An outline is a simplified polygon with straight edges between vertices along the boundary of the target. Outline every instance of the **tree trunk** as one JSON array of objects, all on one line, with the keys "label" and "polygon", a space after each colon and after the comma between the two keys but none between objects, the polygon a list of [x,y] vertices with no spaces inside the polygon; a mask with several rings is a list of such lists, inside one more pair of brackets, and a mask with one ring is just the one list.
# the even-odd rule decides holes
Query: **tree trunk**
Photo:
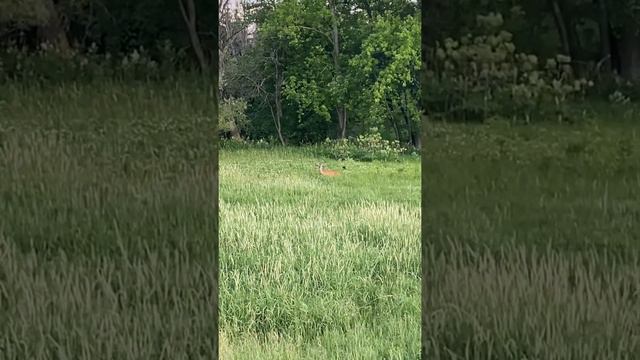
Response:
[{"label": "tree trunk", "polygon": [[269,95],[265,94],[266,98],[266,102],[271,112],[275,127],[277,135],[282,146],[286,145],[286,141],[282,133],[282,127],[281,123],[282,117],[282,108],[280,96],[280,92],[277,88],[274,97],[274,105],[272,105],[269,99]]},{"label": "tree trunk", "polygon": [[611,73],[612,67],[611,55],[612,53],[610,38],[610,27],[608,13],[606,5],[604,0],[596,0],[598,4],[598,10],[600,14],[599,19],[600,47],[600,58],[599,66],[596,70],[598,71],[603,70],[607,73]]},{"label": "tree trunk", "polygon": [[[433,61],[434,56],[429,55],[435,55],[433,52],[436,36],[433,23],[435,23],[434,19],[435,1],[421,1],[421,15],[422,19],[421,34],[421,59],[422,61],[420,95],[421,115],[426,116],[429,110],[427,104],[431,84],[427,80],[428,69],[429,70],[433,69],[435,61]],[[421,335],[426,336],[426,332]]]},{"label": "tree trunk", "polygon": [[280,86],[277,85],[275,93],[275,117],[274,119],[276,127],[278,137],[282,145],[286,145],[286,142],[282,133],[282,114],[283,116],[282,110],[281,91]]},{"label": "tree trunk", "polygon": [[284,81],[284,76],[280,67],[278,52],[274,50],[272,58],[274,63],[275,71],[275,85],[274,83],[275,91],[274,95],[275,113],[272,108],[272,114],[274,121],[278,137],[282,145],[286,145],[286,142],[282,133],[282,114],[283,116],[282,107],[282,88]]},{"label": "tree trunk", "polygon": [[[339,59],[340,55],[339,40],[339,35],[337,13],[335,0],[331,0],[329,4],[332,17],[332,31],[333,53],[333,57],[335,72],[335,76],[339,76],[341,73]],[[347,121],[347,110],[345,106],[339,102],[336,108],[336,112],[338,119],[338,135],[340,139],[344,139],[346,137]]]},{"label": "tree trunk", "polygon": [[640,36],[634,26],[627,25],[623,30],[619,43],[621,74],[622,77],[633,82],[637,82],[640,81]]},{"label": "tree trunk", "polygon": [[569,40],[569,36],[567,31],[567,27],[559,4],[557,0],[551,0],[551,4],[554,20],[561,42],[562,50],[565,55],[570,55],[571,52]]},{"label": "tree trunk", "polygon": [[67,35],[59,13],[53,0],[46,0],[44,2],[48,15],[46,23],[38,29],[38,37],[44,42],[46,42],[52,45],[64,56],[70,56],[71,49]]},{"label": "tree trunk", "polygon": [[336,110],[338,118],[338,123],[339,127],[338,130],[339,138],[343,140],[346,136],[347,114],[348,116],[346,108],[342,107],[337,107]]},{"label": "tree trunk", "polygon": [[579,58],[580,45],[578,33],[577,33],[574,22],[570,16],[570,11],[566,9],[566,5],[563,0],[550,0],[550,4],[557,29],[561,42],[564,55],[570,56],[573,61]]},{"label": "tree trunk", "polygon": [[417,134],[413,126],[412,120],[407,107],[408,100],[406,90],[403,95],[403,101],[400,107],[409,133],[411,144],[414,148],[420,148],[420,139],[419,134]]},{"label": "tree trunk", "polygon": [[566,3],[565,5],[564,1],[560,3],[565,23],[567,27],[568,38],[569,44],[569,56],[574,60],[584,60],[582,56],[583,51],[576,25],[575,18],[571,16],[571,7],[567,8]]},{"label": "tree trunk", "polygon": [[615,35],[610,24],[609,29],[609,40],[611,51],[611,56],[610,60],[612,69],[614,71],[619,75],[621,72],[620,50],[619,43],[619,39]]},{"label": "tree trunk", "polygon": [[389,119],[390,124],[391,124],[395,134],[396,138],[399,142],[402,141],[400,132],[398,126],[397,122],[395,119],[395,117],[391,116]]},{"label": "tree trunk", "polygon": [[396,139],[400,142],[404,141],[403,140],[401,131],[399,130],[395,115],[394,114],[394,108],[393,110],[394,105],[392,99],[387,95],[386,94],[384,103],[387,110],[389,122],[392,124],[394,131],[396,135]]},{"label": "tree trunk", "polygon": [[[188,31],[192,45],[194,51],[198,60],[200,67],[203,72],[208,72],[209,68],[197,31],[197,25],[196,10],[194,0],[178,0],[178,1],[183,18],[187,26]],[[183,1],[186,1],[186,10]]]}]

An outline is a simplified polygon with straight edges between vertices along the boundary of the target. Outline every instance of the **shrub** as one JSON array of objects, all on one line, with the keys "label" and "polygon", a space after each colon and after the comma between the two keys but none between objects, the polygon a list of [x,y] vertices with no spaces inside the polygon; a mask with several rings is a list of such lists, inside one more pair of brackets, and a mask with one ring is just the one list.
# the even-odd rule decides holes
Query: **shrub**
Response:
[{"label": "shrub", "polygon": [[550,116],[548,109],[560,119],[567,117],[566,103],[570,100],[584,95],[587,88],[593,86],[593,82],[573,77],[569,56],[559,55],[542,63],[535,55],[517,52],[510,33],[500,29],[502,25],[502,16],[498,14],[477,17],[479,36],[466,35],[457,40],[447,38],[442,44],[438,44],[429,71],[425,72],[425,83],[428,87],[426,94],[425,105],[436,117],[450,117],[466,120],[474,119],[483,121],[491,117],[502,117],[514,119],[524,119],[527,123],[534,118]]},{"label": "shrub", "polygon": [[629,97],[624,95],[621,91],[617,90],[615,91],[609,95],[609,101],[614,104],[618,104],[622,105],[627,104],[631,101]]},{"label": "shrub", "polygon": [[232,138],[229,139],[223,138],[220,141],[220,148],[227,150],[239,150],[249,148],[271,149],[277,147],[280,145],[276,138],[267,139],[252,140],[239,138],[236,139]]},{"label": "shrub", "polygon": [[241,138],[241,134],[246,128],[249,122],[246,112],[247,108],[247,100],[231,98],[229,99],[225,99],[220,103],[219,120],[219,129],[223,134],[227,134],[236,139]]},{"label": "shrub", "polygon": [[335,159],[342,160],[348,160],[369,161],[378,160],[385,161],[398,160],[403,153],[407,152],[407,149],[401,146],[398,140],[390,141],[382,138],[378,128],[374,127],[366,133],[354,138],[335,140],[326,139],[321,148],[322,155]]},{"label": "shrub", "polygon": [[171,77],[178,72],[189,69],[181,67],[181,59],[185,58],[184,52],[175,50],[169,41],[158,43],[158,49],[153,49],[157,56],[152,56],[148,50],[141,47],[128,54],[99,54],[95,45],[90,47],[86,52],[82,53],[75,50],[68,54],[63,54],[53,47],[46,43],[41,44],[37,51],[30,51],[26,48],[9,44],[0,50],[0,81],[13,80],[59,83],[65,81],[89,81],[99,79],[138,80],[158,80]]}]

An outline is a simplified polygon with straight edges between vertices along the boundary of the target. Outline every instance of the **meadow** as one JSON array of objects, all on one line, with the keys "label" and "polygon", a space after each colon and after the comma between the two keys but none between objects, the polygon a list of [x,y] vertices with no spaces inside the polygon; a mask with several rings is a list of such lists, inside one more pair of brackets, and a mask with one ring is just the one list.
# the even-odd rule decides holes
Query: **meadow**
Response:
[{"label": "meadow", "polygon": [[481,125],[430,124],[425,130],[429,139],[426,164],[422,171],[427,176],[424,232],[429,244],[425,256],[429,274],[429,348],[432,359],[633,359],[640,349],[640,264],[638,260],[640,222],[640,136],[634,123],[619,121],[603,121],[571,125],[542,124],[535,126],[511,126],[505,123]]},{"label": "meadow", "polygon": [[[313,147],[301,148],[247,148],[222,151],[220,156],[221,266],[221,336],[225,342],[221,358],[249,359],[414,359],[419,357],[420,285],[419,281],[420,167],[419,158],[407,158],[397,162],[378,162],[334,161],[320,157]],[[322,177],[315,165],[321,160],[342,174],[338,177]]]},{"label": "meadow", "polygon": [[212,359],[212,343],[213,241],[215,237],[213,218],[213,163],[214,139],[211,99],[204,85],[186,79],[164,84],[106,82],[89,85],[44,86],[7,84],[0,87],[0,287],[0,359]]},{"label": "meadow", "polygon": [[[600,121],[574,125],[511,126],[503,123],[484,125],[429,124],[425,129],[426,164],[422,172],[418,158],[405,157],[399,162],[337,161],[322,157],[316,147],[291,148],[248,146],[220,150],[221,351],[222,359],[313,359],[317,358],[410,359],[418,358],[420,315],[420,218],[424,215],[427,240],[429,345],[433,359],[632,359],[640,348],[640,267],[637,244],[640,233],[640,137],[634,123]],[[1,359],[111,358],[211,359],[213,205],[212,162],[214,147],[210,95],[203,84],[186,81],[159,83],[41,86],[10,84],[0,88],[0,353]],[[321,178],[314,165],[321,160],[343,174],[336,178]],[[420,176],[426,176],[426,208],[420,209]]]},{"label": "meadow", "polygon": [[[0,310],[0,354],[3,359],[39,359],[62,358],[106,359],[116,358],[207,359],[212,357],[212,312],[213,173],[214,142],[211,100],[205,86],[186,79],[172,83],[108,83],[52,87],[11,84],[0,89]],[[378,357],[401,358],[417,356],[419,337],[419,160],[392,165],[347,163],[341,178],[332,183],[316,175],[314,150],[247,149],[221,153],[221,282],[222,358],[299,358]],[[392,343],[385,342],[389,334],[398,334]],[[272,344],[264,339],[280,338]],[[365,182],[377,188],[360,186]]]}]

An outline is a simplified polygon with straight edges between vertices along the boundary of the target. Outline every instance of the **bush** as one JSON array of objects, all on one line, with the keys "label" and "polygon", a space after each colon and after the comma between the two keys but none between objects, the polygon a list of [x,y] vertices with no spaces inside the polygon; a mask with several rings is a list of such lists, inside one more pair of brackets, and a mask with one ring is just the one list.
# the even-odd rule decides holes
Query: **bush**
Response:
[{"label": "bush", "polygon": [[177,51],[169,41],[158,43],[158,48],[154,51],[158,56],[152,57],[149,51],[141,47],[128,54],[121,54],[114,56],[108,53],[104,54],[98,54],[96,46],[92,46],[84,53],[73,51],[69,54],[63,54],[53,47],[45,43],[41,44],[37,51],[30,51],[26,48],[21,48],[11,44],[0,49],[0,81],[14,80],[55,83],[70,81],[87,81],[107,79],[130,80],[159,80],[169,78],[179,72],[192,70],[181,65],[185,55],[183,51]]},{"label": "bush", "polygon": [[232,138],[239,139],[241,138],[241,133],[245,131],[249,123],[249,120],[246,113],[247,109],[247,100],[231,98],[229,99],[225,99],[220,103],[219,122],[219,130],[221,133],[230,135]]},{"label": "bush", "polygon": [[227,150],[238,150],[250,148],[269,149],[275,148],[280,146],[279,142],[275,138],[271,138],[267,140],[263,139],[256,140],[240,139],[226,139],[224,138],[220,140],[220,148]]},{"label": "bush", "polygon": [[383,139],[378,129],[374,127],[366,133],[355,138],[336,140],[326,139],[321,148],[322,155],[339,160],[347,160],[370,161],[377,160],[386,161],[399,160],[400,156],[408,150],[401,146],[398,140],[391,141]]},{"label": "bush", "polygon": [[431,67],[425,74],[425,83],[429,87],[426,92],[425,108],[432,109],[432,116],[468,120],[474,119],[482,121],[492,117],[500,117],[530,121],[535,118],[542,118],[554,115],[561,120],[568,117],[566,103],[570,100],[584,95],[587,88],[593,86],[593,82],[576,78],[572,74],[571,59],[567,56],[559,55],[543,63],[534,55],[517,52],[512,40],[512,34],[501,29],[503,17],[499,14],[491,14],[487,16],[477,16],[478,30],[481,34],[476,36],[466,35],[457,40],[448,38],[436,47]]}]

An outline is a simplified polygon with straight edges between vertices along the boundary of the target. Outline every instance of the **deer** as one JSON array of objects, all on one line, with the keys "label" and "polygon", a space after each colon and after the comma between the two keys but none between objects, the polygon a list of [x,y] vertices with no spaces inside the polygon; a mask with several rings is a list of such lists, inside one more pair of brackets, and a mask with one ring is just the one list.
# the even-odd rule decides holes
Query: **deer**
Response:
[{"label": "deer", "polygon": [[331,177],[338,176],[341,174],[338,172],[333,170],[327,169],[325,169],[325,164],[319,163],[318,166],[320,174],[324,176],[329,176]]}]

